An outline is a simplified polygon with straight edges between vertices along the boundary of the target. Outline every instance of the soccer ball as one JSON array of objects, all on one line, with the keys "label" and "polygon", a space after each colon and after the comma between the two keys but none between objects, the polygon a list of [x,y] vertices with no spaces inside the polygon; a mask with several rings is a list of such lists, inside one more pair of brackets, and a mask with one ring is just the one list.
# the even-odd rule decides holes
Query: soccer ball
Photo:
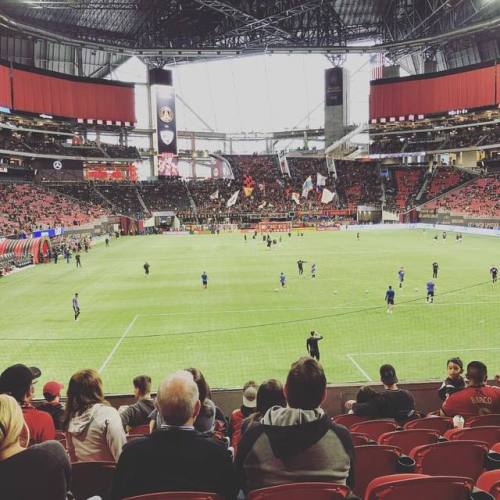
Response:
[{"label": "soccer ball", "polygon": [[335,289],[333,293],[336,294],[339,292],[336,290]]},{"label": "soccer ball", "polygon": [[369,293],[369,289],[368,291],[366,288],[365,293]]},{"label": "soccer ball", "polygon": [[418,292],[418,288],[413,289],[416,291],[414,292]]}]

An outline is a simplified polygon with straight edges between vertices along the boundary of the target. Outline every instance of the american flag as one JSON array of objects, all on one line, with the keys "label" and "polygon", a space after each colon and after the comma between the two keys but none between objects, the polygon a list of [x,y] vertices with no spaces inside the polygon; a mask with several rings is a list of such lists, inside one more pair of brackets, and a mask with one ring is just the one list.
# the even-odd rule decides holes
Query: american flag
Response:
[{"label": "american flag", "polygon": [[383,78],[384,58],[384,54],[380,53],[379,53],[371,55],[370,58],[370,62],[372,66],[372,80],[375,80]]}]

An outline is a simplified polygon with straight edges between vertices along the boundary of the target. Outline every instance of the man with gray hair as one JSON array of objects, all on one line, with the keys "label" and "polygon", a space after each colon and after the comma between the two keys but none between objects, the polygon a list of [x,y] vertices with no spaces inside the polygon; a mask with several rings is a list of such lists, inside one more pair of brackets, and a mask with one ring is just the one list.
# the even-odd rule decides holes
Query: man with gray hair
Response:
[{"label": "man with gray hair", "polygon": [[194,422],[200,410],[198,388],[190,372],[180,371],[169,376],[162,381],[158,390],[156,405],[164,424],[150,435],[132,440],[125,446],[118,462],[113,487],[112,496],[115,500],[138,495],[166,491],[202,491],[218,493],[227,498],[235,498],[238,489],[233,468],[231,454],[223,444],[206,435],[197,432],[194,428]]}]

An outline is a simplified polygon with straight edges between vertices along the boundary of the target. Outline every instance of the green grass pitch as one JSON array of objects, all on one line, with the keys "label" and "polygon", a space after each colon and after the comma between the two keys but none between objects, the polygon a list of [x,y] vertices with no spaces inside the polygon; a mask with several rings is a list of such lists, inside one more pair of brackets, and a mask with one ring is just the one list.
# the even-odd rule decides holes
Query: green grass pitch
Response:
[{"label": "green grass pitch", "polygon": [[[492,374],[499,370],[500,334],[500,283],[492,286],[488,270],[494,262],[498,265],[499,243],[496,238],[465,235],[463,243],[457,243],[451,232],[446,240],[433,241],[434,231],[363,231],[358,242],[355,232],[305,233],[304,237],[281,235],[283,242],[268,250],[261,239],[244,241],[242,234],[217,235],[128,237],[113,241],[108,249],[101,242],[82,258],[83,268],[76,269],[74,262],[42,265],[0,279],[0,369],[19,361],[42,368],[42,382],[52,377],[65,383],[77,369],[89,367],[101,369],[107,393],[130,392],[133,375],[151,374],[154,386],[169,372],[191,366],[201,368],[212,387],[239,387],[250,378],[259,382],[271,376],[283,380],[292,361],[306,354],[305,341],[312,328],[325,336],[320,343],[321,357],[329,383],[377,381],[379,365],[388,362],[396,366],[400,380],[442,379],[447,357],[458,355],[466,362],[477,358],[487,363]],[[431,264],[435,259],[440,265],[434,305],[425,304],[425,284],[431,277]],[[396,287],[396,305],[393,315],[386,314],[384,295],[389,283]],[[74,293],[80,293],[81,318],[75,323],[70,302]],[[402,291],[397,286],[397,270],[404,265],[407,275]],[[210,277],[208,290],[202,289],[200,275],[205,269]],[[304,276],[298,277],[296,260],[306,260]],[[278,274],[285,272],[288,286],[281,291]],[[148,260],[152,274],[146,279],[142,266]],[[317,263],[317,279],[311,279],[310,264]]]}]

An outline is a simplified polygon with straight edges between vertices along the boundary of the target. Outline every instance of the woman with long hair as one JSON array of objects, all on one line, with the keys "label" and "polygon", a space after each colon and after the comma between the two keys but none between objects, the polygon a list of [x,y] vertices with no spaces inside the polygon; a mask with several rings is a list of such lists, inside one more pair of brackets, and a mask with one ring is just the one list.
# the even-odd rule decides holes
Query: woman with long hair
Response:
[{"label": "woman with long hair", "polygon": [[105,399],[103,392],[102,381],[97,371],[90,369],[77,371],[70,379],[67,391],[67,401],[63,426],[66,432],[68,448],[72,461],[117,461],[126,442],[126,438],[118,411],[109,405]]},{"label": "woman with long hair", "polygon": [[39,500],[65,500],[67,496],[67,489],[71,476],[71,467],[65,451],[61,444],[56,441],[49,441],[26,448],[26,444],[30,437],[26,435],[27,429],[20,406],[14,398],[3,393],[0,397],[0,497],[5,499],[30,500],[35,498]]}]

